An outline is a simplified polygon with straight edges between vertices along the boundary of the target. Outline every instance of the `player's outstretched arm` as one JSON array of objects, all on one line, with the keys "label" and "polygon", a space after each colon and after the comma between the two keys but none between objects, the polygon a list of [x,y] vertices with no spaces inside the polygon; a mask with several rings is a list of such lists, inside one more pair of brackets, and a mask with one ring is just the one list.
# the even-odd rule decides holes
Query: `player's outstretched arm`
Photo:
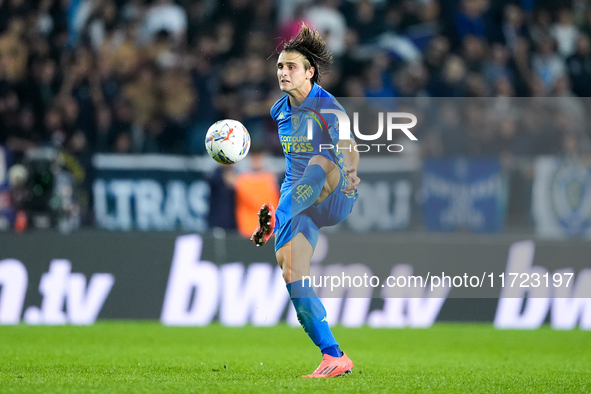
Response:
[{"label": "player's outstretched arm", "polygon": [[344,189],[342,189],[342,192],[347,193],[352,193],[356,190],[359,183],[360,183],[360,179],[357,174],[357,170],[359,163],[360,158],[359,153],[355,149],[356,143],[354,139],[350,139],[348,140],[340,140],[338,143],[339,151],[342,152],[348,183]]}]

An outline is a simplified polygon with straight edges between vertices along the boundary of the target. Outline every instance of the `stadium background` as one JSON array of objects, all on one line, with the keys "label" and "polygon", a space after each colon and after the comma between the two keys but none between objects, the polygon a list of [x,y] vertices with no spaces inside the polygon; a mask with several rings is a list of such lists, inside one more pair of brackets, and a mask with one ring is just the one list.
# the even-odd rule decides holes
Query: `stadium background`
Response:
[{"label": "stadium background", "polygon": [[[7,392],[357,392],[483,392],[590,393],[591,272],[589,246],[591,231],[590,121],[591,97],[591,2],[587,0],[230,0],[0,0],[0,392]],[[425,270],[475,274],[516,270],[554,274],[574,273],[573,286],[565,292],[554,288],[520,288],[511,294],[498,287],[466,294],[460,289],[440,289],[434,298],[409,289],[396,293],[321,294],[336,337],[355,363],[354,373],[344,378],[313,381],[299,378],[316,366],[320,355],[297,323],[271,248],[255,248],[247,238],[254,196],[265,189],[271,196],[284,168],[281,146],[268,110],[280,94],[276,87],[274,55],[284,39],[294,34],[303,20],[322,31],[335,58],[333,72],[321,80],[323,87],[357,108],[384,107],[417,114],[416,143],[402,137],[403,153],[362,154],[360,198],[347,222],[322,233],[311,270],[322,273],[384,273],[425,275]],[[254,148],[240,165],[220,167],[205,154],[203,142],[208,125],[221,118],[240,119],[251,133]]]},{"label": "stadium background", "polygon": [[[547,269],[574,268],[586,285],[585,241],[591,230],[591,179],[588,161],[591,147],[587,109],[591,107],[591,4],[586,1],[488,1],[484,0],[358,1],[176,1],[43,1],[5,0],[0,2],[0,225],[2,289],[0,307],[0,322],[51,323],[53,311],[58,322],[93,322],[95,317],[160,319],[176,236],[196,232],[207,240],[203,252],[218,268],[236,260],[246,266],[261,260],[272,266],[272,253],[253,254],[240,231],[237,177],[264,171],[282,179],[282,148],[268,110],[280,94],[275,84],[274,53],[303,21],[322,31],[335,58],[333,71],[322,79],[322,86],[339,97],[356,97],[401,108],[421,108],[418,143],[405,145],[405,153],[363,155],[360,203],[347,222],[325,234],[328,245],[351,236],[362,242],[377,234],[418,240],[430,251],[447,241],[478,256],[478,245],[498,242],[499,266],[504,267],[511,244],[529,239],[551,252]],[[55,290],[63,303],[46,307],[42,278],[56,260],[69,261],[59,272],[81,273],[90,290],[92,275],[126,267],[131,271],[141,270],[149,256],[143,237],[169,251],[153,263],[160,294],[142,315],[109,304],[121,302],[106,291],[106,309],[79,321],[68,317],[67,290]],[[243,121],[253,138],[254,152],[240,165],[221,168],[204,155],[204,135],[210,124],[225,117]],[[489,312],[463,299],[445,320],[494,320],[496,301],[484,300]],[[572,306],[566,327],[591,328],[591,312],[584,302]],[[101,265],[101,257],[109,254],[107,245],[128,238],[127,250]],[[135,278],[120,279],[117,273],[113,292],[123,285],[122,298],[141,286]],[[550,322],[549,304],[543,304],[532,326]],[[470,257],[460,257],[462,266],[474,266]],[[233,248],[245,257],[229,260]],[[323,264],[343,263],[329,255]],[[97,250],[93,259],[83,257],[87,250]],[[13,279],[24,273],[24,288]],[[220,318],[217,303],[210,316]],[[106,275],[102,286],[110,288]]]}]

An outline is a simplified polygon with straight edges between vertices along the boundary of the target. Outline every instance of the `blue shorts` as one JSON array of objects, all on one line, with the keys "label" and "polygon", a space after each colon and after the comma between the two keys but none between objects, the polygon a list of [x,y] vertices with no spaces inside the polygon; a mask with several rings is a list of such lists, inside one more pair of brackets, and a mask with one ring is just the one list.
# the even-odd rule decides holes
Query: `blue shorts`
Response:
[{"label": "blue shorts", "polygon": [[[302,233],[310,243],[314,249],[317,243],[318,238],[319,228],[327,226],[333,226],[343,221],[351,212],[358,197],[358,191],[348,194],[341,192],[347,182],[343,172],[341,170],[341,177],[340,186],[335,189],[323,202],[316,206],[311,206],[286,222],[280,224],[280,227],[276,229],[275,238],[275,252],[292,239],[299,233]],[[289,192],[282,194],[280,202],[285,198],[290,198]]]}]

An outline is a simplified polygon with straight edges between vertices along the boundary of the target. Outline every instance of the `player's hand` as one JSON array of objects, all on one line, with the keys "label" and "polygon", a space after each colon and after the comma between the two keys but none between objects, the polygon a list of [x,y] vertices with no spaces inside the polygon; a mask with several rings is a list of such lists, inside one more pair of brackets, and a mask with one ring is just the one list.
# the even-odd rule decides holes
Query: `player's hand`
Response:
[{"label": "player's hand", "polygon": [[357,169],[354,167],[348,167],[350,168],[346,168],[347,184],[344,189],[341,189],[341,191],[347,194],[353,193],[357,188],[360,182],[360,178],[357,175]]}]

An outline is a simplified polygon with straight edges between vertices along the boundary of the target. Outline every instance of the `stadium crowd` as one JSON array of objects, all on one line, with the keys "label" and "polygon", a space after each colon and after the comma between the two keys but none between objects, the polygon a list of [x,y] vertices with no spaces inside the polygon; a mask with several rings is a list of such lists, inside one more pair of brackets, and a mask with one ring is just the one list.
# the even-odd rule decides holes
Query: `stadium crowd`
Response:
[{"label": "stadium crowd", "polygon": [[294,35],[304,21],[322,33],[335,60],[332,72],[321,79],[322,86],[338,97],[396,98],[431,97],[560,97],[566,99],[558,107],[570,109],[566,116],[530,107],[523,115],[502,116],[487,124],[482,104],[473,99],[464,106],[438,108],[439,114],[425,116],[438,120],[419,132],[422,156],[574,154],[585,152],[590,148],[585,103],[575,97],[591,97],[591,0],[552,1],[548,0],[200,0],[0,0],[0,143],[11,152],[13,163],[18,163],[31,148],[49,146],[63,151],[81,168],[89,173],[92,153],[148,153],[205,154],[204,137],[209,126],[218,119],[231,118],[243,121],[257,146],[267,147],[273,154],[281,154],[275,125],[269,115],[270,106],[281,94],[276,84],[274,55],[285,40]]},{"label": "stadium crowd", "polygon": [[[275,84],[273,55],[283,40],[294,34],[303,20],[323,33],[335,58],[334,71],[322,79],[322,86],[337,96],[362,97],[470,97],[591,96],[591,7],[588,1],[560,2],[556,1],[418,0],[373,1],[319,0],[278,1],[268,0],[191,1],[153,0],[65,0],[0,0],[0,142],[16,154],[16,160],[31,147],[47,144],[63,148],[84,161],[93,152],[135,153],[150,152],[204,154],[203,137],[209,125],[220,117],[243,120],[256,142],[277,149],[276,132],[267,111],[280,93]],[[557,130],[525,153],[563,152],[578,141],[564,141]],[[519,138],[517,132],[497,130],[491,154]],[[472,152],[447,152],[445,144],[425,144],[427,154],[451,154]],[[468,136],[468,146],[472,137],[476,155],[482,151],[477,136]],[[521,125],[508,125],[506,129],[518,129]]]}]

